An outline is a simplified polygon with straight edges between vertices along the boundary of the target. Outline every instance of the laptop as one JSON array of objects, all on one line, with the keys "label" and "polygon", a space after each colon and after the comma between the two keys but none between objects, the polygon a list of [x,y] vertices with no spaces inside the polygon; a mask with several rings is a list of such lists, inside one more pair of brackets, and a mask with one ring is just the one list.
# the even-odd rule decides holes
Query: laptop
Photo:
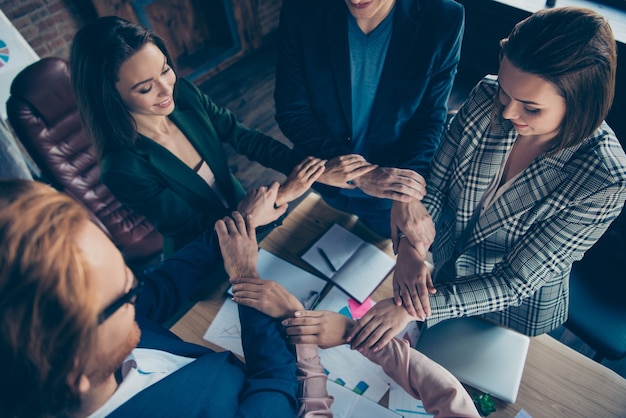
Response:
[{"label": "laptop", "polygon": [[510,403],[515,403],[521,379],[529,344],[529,337],[508,329],[475,317],[453,319],[441,322],[431,328],[423,329],[417,342],[416,349],[423,353],[447,369],[462,382],[474,388]]}]

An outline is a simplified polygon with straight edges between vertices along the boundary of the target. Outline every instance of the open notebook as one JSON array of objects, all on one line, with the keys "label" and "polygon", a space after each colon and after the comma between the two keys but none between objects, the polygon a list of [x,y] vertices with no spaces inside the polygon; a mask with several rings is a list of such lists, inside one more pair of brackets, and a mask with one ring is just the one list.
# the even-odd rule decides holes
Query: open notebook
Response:
[{"label": "open notebook", "polygon": [[341,226],[334,223],[331,228],[302,255],[302,259],[308,263],[326,277],[336,286],[340,288],[358,302],[363,303],[367,298],[379,285],[395,266],[395,260],[373,244],[367,242]]},{"label": "open notebook", "polygon": [[447,369],[462,382],[509,403],[515,403],[521,379],[529,344],[529,337],[511,330],[474,317],[469,318],[453,319],[442,322],[430,328],[422,330],[417,343],[417,349]]}]

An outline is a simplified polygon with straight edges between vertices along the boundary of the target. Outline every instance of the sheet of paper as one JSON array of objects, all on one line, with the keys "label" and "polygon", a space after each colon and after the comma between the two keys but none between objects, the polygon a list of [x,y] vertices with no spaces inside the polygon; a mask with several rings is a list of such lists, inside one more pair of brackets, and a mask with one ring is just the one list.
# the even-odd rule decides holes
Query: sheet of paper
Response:
[{"label": "sheet of paper", "polygon": [[301,258],[312,266],[360,303],[363,303],[395,266],[395,260],[374,245],[366,242],[341,226],[334,224]]},{"label": "sheet of paper", "polygon": [[[313,305],[318,299],[327,282],[320,278],[263,249],[260,248],[257,269],[261,278],[275,281],[281,284],[288,291],[301,301],[306,309],[311,309]],[[231,287],[227,292],[232,295]]]},{"label": "sheet of paper", "polygon": [[337,285],[359,302],[363,303],[368,296],[373,292],[395,266],[395,260],[388,256],[374,245],[367,243],[363,243],[359,248],[358,252],[345,263],[340,270],[330,279]]},{"label": "sheet of paper", "polygon": [[334,397],[334,401],[331,406],[331,410],[335,418],[352,418],[356,417],[363,418],[399,418],[402,416],[379,404],[367,399],[340,385],[330,382],[327,386],[328,393]]},{"label": "sheet of paper", "polygon": [[343,386],[350,390],[371,400],[377,403],[385,394],[389,388],[387,381],[383,377],[385,374],[381,367],[375,364],[358,352],[350,349],[348,345],[343,345],[331,348],[318,350],[322,365],[327,373],[329,382],[333,382]]},{"label": "sheet of paper", "polygon": [[238,314],[238,308],[236,303],[227,298],[218,312],[210,326],[204,335],[203,339],[243,357],[244,355],[241,340],[241,327]]},{"label": "sheet of paper", "polygon": [[402,416],[406,418],[411,417],[418,417],[422,418],[433,417],[434,415],[430,414],[424,409],[422,401],[411,396],[400,386],[391,380],[390,384],[389,399],[389,409],[394,411]]}]

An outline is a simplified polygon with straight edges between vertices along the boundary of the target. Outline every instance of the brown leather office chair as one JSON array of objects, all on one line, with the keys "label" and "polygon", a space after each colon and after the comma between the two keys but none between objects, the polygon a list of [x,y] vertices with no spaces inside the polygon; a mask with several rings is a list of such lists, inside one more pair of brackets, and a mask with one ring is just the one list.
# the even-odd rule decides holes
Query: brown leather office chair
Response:
[{"label": "brown leather office chair", "polygon": [[161,253],[162,237],[150,222],[120,203],[100,180],[100,170],[92,143],[82,127],[76,102],[71,87],[67,62],[59,58],[44,58],[21,71],[13,80],[7,105],[8,119],[17,136],[42,172],[43,178],[56,188],[66,193],[84,205],[92,213],[92,218],[110,237],[123,253],[127,261],[140,263],[153,258]]}]

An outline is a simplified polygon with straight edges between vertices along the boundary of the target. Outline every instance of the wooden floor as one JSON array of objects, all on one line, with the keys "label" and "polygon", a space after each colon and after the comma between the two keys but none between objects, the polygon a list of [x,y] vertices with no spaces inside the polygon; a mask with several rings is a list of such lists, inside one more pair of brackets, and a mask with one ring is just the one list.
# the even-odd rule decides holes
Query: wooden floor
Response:
[{"label": "wooden floor", "polygon": [[[274,119],[274,102],[273,98],[276,45],[274,38],[269,38],[262,48],[207,81],[200,86],[217,104],[225,107],[235,113],[240,120],[248,126],[259,130],[289,145],[289,142],[282,134]],[[234,152],[230,146],[226,146],[231,170],[240,180],[246,189],[269,184],[273,181],[282,181],[286,177],[280,173],[263,167]],[[549,334],[565,344],[587,356],[593,357],[594,351],[564,327],[561,327]],[[475,76],[470,85],[463,80],[462,74],[459,74],[448,107],[455,109],[459,107],[473,85]],[[621,361],[606,361],[602,363],[626,378],[626,358]]]}]

